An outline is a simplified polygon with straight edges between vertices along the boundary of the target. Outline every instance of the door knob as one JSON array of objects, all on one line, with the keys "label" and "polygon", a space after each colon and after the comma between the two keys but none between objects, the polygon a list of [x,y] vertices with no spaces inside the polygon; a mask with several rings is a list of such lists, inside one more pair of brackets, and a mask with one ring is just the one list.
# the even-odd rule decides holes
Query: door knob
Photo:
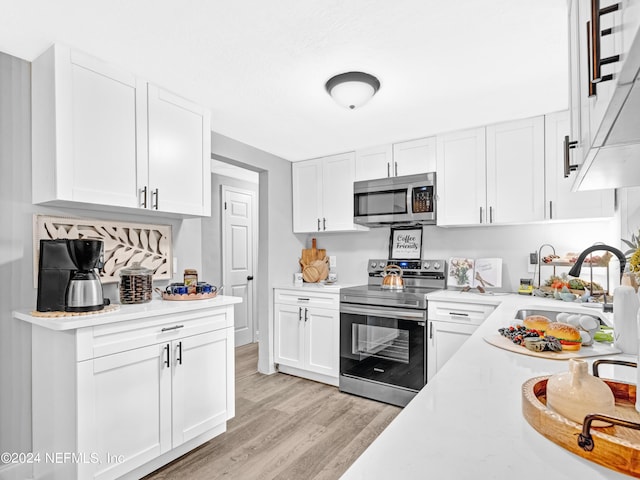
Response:
[{"label": "door knob", "polygon": [[251,275],[250,275],[248,276],[247,277],[247,281],[250,281],[254,279],[255,278]]}]

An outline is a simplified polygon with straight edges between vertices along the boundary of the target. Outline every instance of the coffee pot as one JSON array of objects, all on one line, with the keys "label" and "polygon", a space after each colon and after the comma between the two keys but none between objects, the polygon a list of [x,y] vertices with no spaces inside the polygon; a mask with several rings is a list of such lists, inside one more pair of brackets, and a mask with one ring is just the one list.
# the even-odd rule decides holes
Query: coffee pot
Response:
[{"label": "coffee pot", "polygon": [[68,253],[77,270],[74,271],[67,286],[65,312],[84,312],[102,310],[105,306],[101,281],[96,271],[99,262],[103,255],[103,241],[92,239],[67,240]]}]

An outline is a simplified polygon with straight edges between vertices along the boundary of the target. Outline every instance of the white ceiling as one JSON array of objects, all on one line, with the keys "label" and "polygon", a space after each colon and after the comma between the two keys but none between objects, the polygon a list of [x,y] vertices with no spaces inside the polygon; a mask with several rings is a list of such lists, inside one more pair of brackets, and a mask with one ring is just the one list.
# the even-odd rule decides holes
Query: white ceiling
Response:
[{"label": "white ceiling", "polygon": [[[0,51],[32,61],[53,42],[61,42],[121,66],[168,89],[212,108],[212,130],[290,160],[298,160],[425,136],[436,133],[567,108],[567,57],[566,0],[109,0],[0,0]],[[324,82],[334,74],[358,69],[376,75],[383,86],[370,103],[352,112],[335,104],[324,90]]]}]

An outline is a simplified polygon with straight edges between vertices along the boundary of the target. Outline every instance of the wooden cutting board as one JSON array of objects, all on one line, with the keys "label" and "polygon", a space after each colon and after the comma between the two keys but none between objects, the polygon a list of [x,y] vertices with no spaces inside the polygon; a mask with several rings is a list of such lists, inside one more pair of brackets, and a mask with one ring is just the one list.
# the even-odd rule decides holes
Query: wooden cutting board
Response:
[{"label": "wooden cutting board", "polygon": [[591,357],[595,356],[610,355],[621,353],[621,351],[612,345],[607,343],[595,342],[590,346],[583,346],[579,351],[543,352],[538,352],[532,351],[520,345],[515,344],[505,337],[499,334],[496,334],[483,337],[486,342],[497,347],[516,353],[526,355],[551,359],[562,360],[573,358]]},{"label": "wooden cutting board", "polygon": [[309,265],[316,260],[323,260],[326,256],[326,249],[317,249],[317,242],[316,238],[312,238],[312,248],[308,249],[303,249],[300,261],[302,267]]}]

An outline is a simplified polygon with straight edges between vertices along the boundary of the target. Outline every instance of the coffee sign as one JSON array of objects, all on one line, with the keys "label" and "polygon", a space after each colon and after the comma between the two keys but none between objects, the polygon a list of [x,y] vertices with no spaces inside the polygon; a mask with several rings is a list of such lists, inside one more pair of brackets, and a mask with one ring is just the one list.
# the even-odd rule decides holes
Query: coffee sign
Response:
[{"label": "coffee sign", "polygon": [[421,259],[422,235],[422,227],[415,227],[413,228],[391,228],[390,249],[390,259]]}]

